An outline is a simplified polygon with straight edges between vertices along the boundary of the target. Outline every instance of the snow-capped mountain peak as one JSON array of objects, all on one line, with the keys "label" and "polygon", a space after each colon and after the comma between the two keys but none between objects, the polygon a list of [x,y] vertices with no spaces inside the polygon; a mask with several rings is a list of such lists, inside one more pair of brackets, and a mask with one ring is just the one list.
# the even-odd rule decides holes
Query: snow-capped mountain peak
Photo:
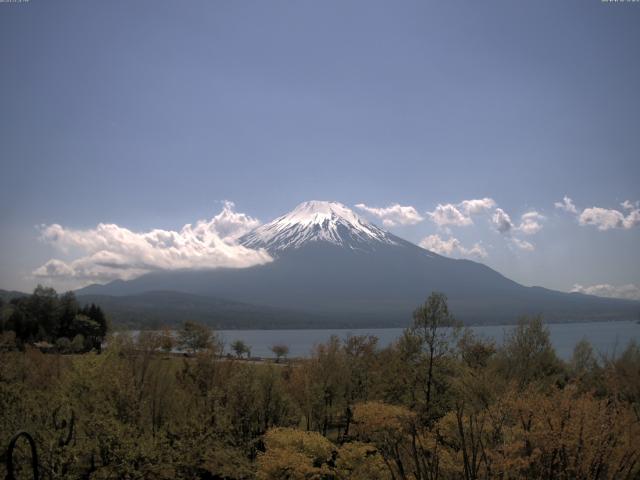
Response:
[{"label": "snow-capped mountain peak", "polygon": [[271,252],[275,252],[293,248],[298,248],[310,242],[325,242],[354,249],[361,249],[370,250],[380,243],[390,245],[396,244],[390,234],[361,218],[350,209],[341,203],[325,201],[308,201],[300,204],[292,211],[268,223],[257,228],[240,239],[243,245],[252,248],[264,248]]}]

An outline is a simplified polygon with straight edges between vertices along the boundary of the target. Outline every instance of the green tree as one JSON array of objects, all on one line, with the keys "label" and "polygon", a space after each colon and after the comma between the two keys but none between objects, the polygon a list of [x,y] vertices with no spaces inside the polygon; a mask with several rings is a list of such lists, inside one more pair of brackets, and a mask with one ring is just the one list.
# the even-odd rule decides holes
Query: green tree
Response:
[{"label": "green tree", "polygon": [[237,339],[230,345],[232,349],[238,358],[242,357],[246,353],[248,358],[250,354],[250,349],[247,344],[241,340]]},{"label": "green tree", "polygon": [[104,338],[108,331],[108,322],[106,317],[104,313],[101,308],[97,305],[91,304],[88,311],[88,316],[96,322],[99,326],[99,332],[100,336]]},{"label": "green tree", "polygon": [[413,314],[413,325],[408,331],[419,340],[426,362],[425,399],[427,411],[431,408],[432,397],[435,376],[445,357],[452,354],[462,325],[449,312],[446,296],[442,293],[434,292],[428,298],[424,304],[416,309]]},{"label": "green tree", "polygon": [[276,362],[280,362],[281,358],[286,358],[289,352],[289,348],[287,345],[283,344],[276,344],[271,347],[271,351],[276,355]]},{"label": "green tree", "polygon": [[74,319],[79,312],[80,308],[75,295],[73,292],[67,292],[60,296],[58,310],[57,314],[58,318],[58,327],[56,333],[56,337],[68,337],[73,334],[72,327]]},{"label": "green tree", "polygon": [[470,329],[466,327],[458,342],[458,350],[461,360],[467,367],[474,368],[479,368],[486,367],[490,360],[495,354],[497,350],[494,342],[490,340],[485,340],[479,337]]},{"label": "green tree", "polygon": [[86,351],[95,348],[99,350],[103,338],[101,326],[96,321],[84,314],[77,314],[74,318],[71,327],[71,333],[82,336],[85,340],[86,344]]},{"label": "green tree", "polygon": [[80,333],[78,333],[73,339],[71,342],[70,349],[72,351],[75,353],[80,353],[84,351],[85,351],[85,337]]},{"label": "green tree", "polygon": [[192,321],[185,321],[183,327],[178,333],[178,344],[182,349],[191,353],[195,353],[199,351],[211,349],[214,347],[214,335],[211,329],[205,325],[200,324]]},{"label": "green tree", "polygon": [[588,340],[582,339],[574,348],[569,364],[570,373],[575,377],[581,377],[597,369],[598,367],[598,362],[593,350],[592,346]]},{"label": "green tree", "polygon": [[58,328],[57,321],[57,312],[59,301],[56,291],[52,288],[39,285],[34,289],[33,294],[27,298],[26,303],[27,310],[30,316],[35,319],[47,338],[40,339],[49,340],[54,339]]},{"label": "green tree", "polygon": [[506,378],[517,382],[519,386],[523,387],[532,382],[542,380],[549,385],[558,380],[562,373],[562,364],[556,355],[550,340],[550,332],[539,315],[535,317],[522,317],[515,328],[507,334],[501,352],[501,368]]}]

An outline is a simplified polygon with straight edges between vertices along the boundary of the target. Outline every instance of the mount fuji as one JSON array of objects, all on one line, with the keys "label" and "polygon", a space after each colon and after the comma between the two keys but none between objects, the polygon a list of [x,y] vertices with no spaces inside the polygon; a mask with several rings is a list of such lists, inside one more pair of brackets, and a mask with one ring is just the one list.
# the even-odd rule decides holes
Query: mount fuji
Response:
[{"label": "mount fuji", "polygon": [[398,245],[392,235],[376,226],[367,222],[358,216],[351,210],[338,202],[309,201],[299,205],[291,212],[278,218],[267,224],[257,228],[240,239],[240,243],[249,248],[264,248],[273,254],[299,248],[319,242],[325,243],[354,250],[373,251],[379,245]]},{"label": "mount fuji", "polygon": [[82,300],[100,302],[117,314],[115,320],[130,321],[140,318],[163,323],[176,322],[198,314],[198,318],[218,327],[295,328],[330,326],[357,327],[405,326],[410,322],[412,312],[433,290],[445,293],[454,316],[468,323],[509,323],[526,314],[541,314],[549,321],[568,321],[635,318],[640,310],[640,302],[605,298],[520,285],[481,263],[441,256],[400,238],[363,219],[338,202],[310,201],[299,205],[292,211],[242,236],[238,242],[248,248],[267,250],[274,260],[267,264],[245,268],[223,268],[204,270],[156,271],[128,281],[116,281],[103,285],[91,285],[76,292]]}]

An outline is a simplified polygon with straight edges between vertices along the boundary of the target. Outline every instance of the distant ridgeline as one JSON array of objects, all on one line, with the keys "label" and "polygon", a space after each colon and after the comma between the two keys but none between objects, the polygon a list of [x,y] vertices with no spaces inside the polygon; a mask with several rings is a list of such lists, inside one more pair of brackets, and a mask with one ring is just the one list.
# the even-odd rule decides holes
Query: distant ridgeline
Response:
[{"label": "distant ridgeline", "polygon": [[108,330],[108,323],[105,315],[100,307],[92,303],[81,307],[73,291],[58,295],[53,288],[44,287],[39,285],[31,295],[2,291],[0,297],[0,350],[21,348],[26,344],[33,344],[44,350],[53,349],[65,353],[76,353],[89,351],[93,349],[99,350]]}]

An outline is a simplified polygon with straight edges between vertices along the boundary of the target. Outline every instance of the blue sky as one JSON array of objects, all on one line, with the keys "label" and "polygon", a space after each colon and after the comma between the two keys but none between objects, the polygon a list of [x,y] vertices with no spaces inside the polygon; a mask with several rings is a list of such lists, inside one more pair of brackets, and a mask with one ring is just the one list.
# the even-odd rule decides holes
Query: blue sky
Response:
[{"label": "blue sky", "polygon": [[[523,283],[571,291],[574,285],[606,285],[629,292],[640,283],[640,227],[636,218],[640,173],[640,4],[595,1],[463,2],[292,1],[286,2],[188,1],[76,2],[31,0],[26,3],[0,3],[0,288],[27,289],[44,280],[61,288],[74,285],[75,279],[37,277],[33,272],[54,257],[68,263],[82,256],[80,236],[95,236],[98,223],[112,224],[138,234],[156,229],[179,232],[185,224],[215,217],[228,199],[251,220],[268,221],[305,200],[324,199],[381,208],[396,204],[414,208],[423,221],[389,227],[393,232],[417,243],[431,237],[430,244],[453,256],[474,258]],[[494,202],[464,225],[438,225],[433,214],[439,205],[461,208],[461,201],[487,198]],[[42,234],[53,224],[73,233],[73,242]],[[538,232],[526,234],[521,216],[537,211]],[[512,226],[501,233],[495,221],[496,208],[510,216]],[[553,206],[566,195],[575,202],[575,214]],[[385,218],[356,209],[380,225]]]}]

